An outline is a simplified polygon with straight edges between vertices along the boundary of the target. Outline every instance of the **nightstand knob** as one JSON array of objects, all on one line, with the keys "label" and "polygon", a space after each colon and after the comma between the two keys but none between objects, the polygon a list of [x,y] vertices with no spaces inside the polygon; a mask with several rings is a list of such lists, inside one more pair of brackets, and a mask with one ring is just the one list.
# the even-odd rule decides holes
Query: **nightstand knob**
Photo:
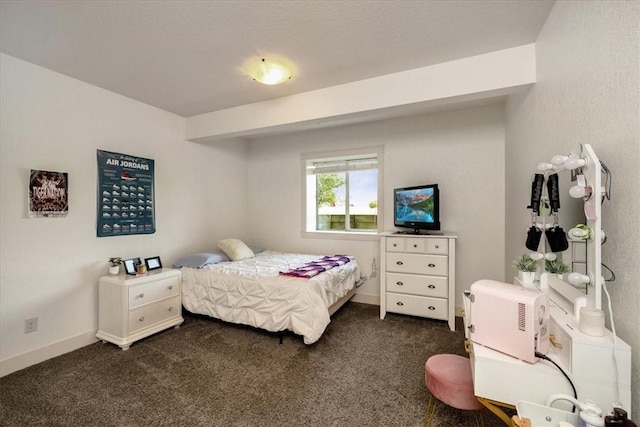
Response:
[{"label": "nightstand knob", "polygon": [[139,321],[142,322],[144,321],[144,316],[140,317]]},{"label": "nightstand knob", "polygon": [[427,288],[434,289],[435,289],[436,286],[432,284],[431,284],[427,286],[429,287]]},{"label": "nightstand knob", "polygon": [[142,292],[139,296],[139,298],[144,298],[144,294]]},{"label": "nightstand knob", "polygon": [[427,267],[434,268],[435,266],[435,264],[431,263],[427,265],[429,266]]},{"label": "nightstand knob", "polygon": [[417,248],[417,244],[414,244],[413,247],[416,248]]},{"label": "nightstand knob", "polygon": [[429,306],[428,309],[431,310],[435,310],[435,307],[433,306]]},{"label": "nightstand knob", "polygon": [[403,265],[403,262],[401,261],[397,261],[396,264],[399,265]]},{"label": "nightstand knob", "polygon": [[403,306],[403,303],[401,302],[397,302],[398,307],[399,306]]},{"label": "nightstand knob", "polygon": [[173,285],[171,285],[167,288],[170,290],[174,289],[173,288]]},{"label": "nightstand knob", "polygon": [[169,309],[168,309],[170,312],[173,311],[173,307],[169,307]]},{"label": "nightstand knob", "polygon": [[435,245],[435,248],[438,249],[439,247],[439,245]]},{"label": "nightstand knob", "polygon": [[397,286],[403,286],[404,285],[403,282],[399,281],[395,284],[397,284]]}]

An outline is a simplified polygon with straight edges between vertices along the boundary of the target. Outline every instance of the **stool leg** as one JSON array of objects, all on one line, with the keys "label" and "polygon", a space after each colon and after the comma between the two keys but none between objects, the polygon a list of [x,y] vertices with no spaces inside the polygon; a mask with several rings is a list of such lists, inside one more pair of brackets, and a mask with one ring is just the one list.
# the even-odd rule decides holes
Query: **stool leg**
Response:
[{"label": "stool leg", "polygon": [[437,399],[436,399],[431,395],[430,395],[425,414],[423,425],[423,427],[430,427],[435,417],[435,415],[437,407]]}]

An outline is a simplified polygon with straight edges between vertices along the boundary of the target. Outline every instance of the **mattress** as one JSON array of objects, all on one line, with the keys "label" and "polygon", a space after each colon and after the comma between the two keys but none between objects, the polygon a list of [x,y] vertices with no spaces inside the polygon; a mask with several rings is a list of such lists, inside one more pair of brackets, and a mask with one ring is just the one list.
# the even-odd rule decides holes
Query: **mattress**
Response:
[{"label": "mattress", "polygon": [[249,259],[208,265],[200,269],[186,267],[182,268],[182,302],[185,309],[194,313],[207,315],[224,321],[252,326],[274,332],[289,330],[303,337],[305,344],[312,344],[319,339],[330,322],[329,307],[349,292],[360,279],[361,273],[355,258],[341,266],[330,269],[309,279],[282,275],[278,273],[302,266],[308,262],[318,260],[323,255],[297,254],[270,251],[264,251]]}]

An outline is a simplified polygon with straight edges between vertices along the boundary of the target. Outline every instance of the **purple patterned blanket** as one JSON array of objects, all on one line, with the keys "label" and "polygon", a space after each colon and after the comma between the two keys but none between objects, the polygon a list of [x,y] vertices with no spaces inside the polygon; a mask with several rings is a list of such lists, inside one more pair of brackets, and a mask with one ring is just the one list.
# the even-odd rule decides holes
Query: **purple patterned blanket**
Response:
[{"label": "purple patterned blanket", "polygon": [[299,267],[286,271],[280,271],[279,274],[282,275],[304,278],[311,278],[323,272],[350,262],[351,259],[347,256],[343,255],[335,255],[331,256],[323,256],[321,259],[309,262]]}]

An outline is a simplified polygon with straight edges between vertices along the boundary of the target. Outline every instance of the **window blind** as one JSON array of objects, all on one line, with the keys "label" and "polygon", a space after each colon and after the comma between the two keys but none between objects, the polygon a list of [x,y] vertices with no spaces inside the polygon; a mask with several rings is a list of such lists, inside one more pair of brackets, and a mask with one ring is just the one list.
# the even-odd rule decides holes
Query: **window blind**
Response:
[{"label": "window blind", "polygon": [[347,159],[341,159],[326,161],[312,161],[307,163],[307,175],[312,175],[328,173],[332,173],[352,171],[363,170],[377,169],[378,165],[378,161],[377,157],[365,157],[367,158]]}]

